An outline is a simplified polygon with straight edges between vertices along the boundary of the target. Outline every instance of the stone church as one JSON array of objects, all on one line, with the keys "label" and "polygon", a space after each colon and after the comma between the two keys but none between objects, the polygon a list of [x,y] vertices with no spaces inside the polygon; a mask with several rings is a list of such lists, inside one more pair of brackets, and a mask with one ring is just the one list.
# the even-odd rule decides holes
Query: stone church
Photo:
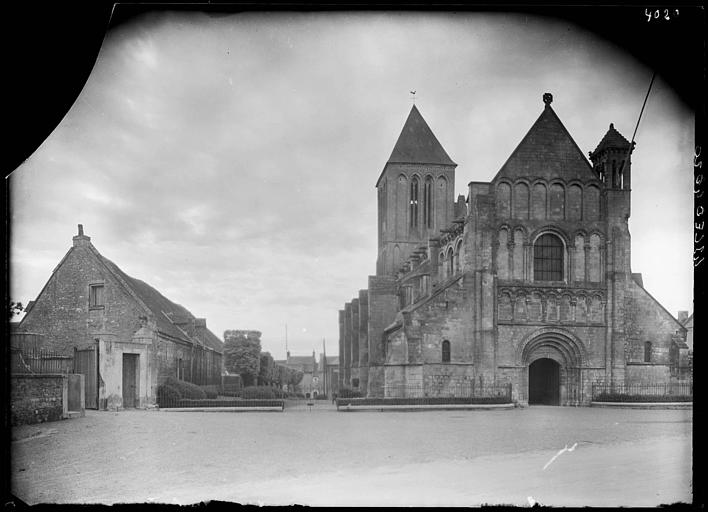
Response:
[{"label": "stone church", "polygon": [[592,383],[670,383],[686,353],[685,328],[644,289],[641,274],[631,272],[629,220],[631,208],[632,144],[611,125],[587,159],[552,108],[552,94],[545,93],[543,111],[491,182],[469,182],[467,197],[454,195],[455,164],[414,105],[376,184],[378,208],[378,255],[375,276],[339,312],[339,386],[356,388],[365,396],[412,396],[412,390],[438,397],[471,386],[511,384],[513,399],[519,403],[580,404],[590,401]]}]

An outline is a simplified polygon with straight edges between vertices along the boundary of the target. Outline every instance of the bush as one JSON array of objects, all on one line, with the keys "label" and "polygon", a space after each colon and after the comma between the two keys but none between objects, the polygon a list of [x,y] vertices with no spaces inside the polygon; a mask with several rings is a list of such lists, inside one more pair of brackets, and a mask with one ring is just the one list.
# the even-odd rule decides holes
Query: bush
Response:
[{"label": "bush", "polygon": [[214,399],[218,397],[219,393],[219,386],[213,385],[203,385],[205,386],[200,386],[203,391],[205,392],[207,400],[208,399]]},{"label": "bush", "polygon": [[328,398],[326,394],[319,394],[314,398],[317,400],[328,400]]},{"label": "bush", "polygon": [[168,386],[173,388],[180,394],[179,398],[196,399],[202,399],[206,398],[206,393],[197,385],[184,381],[178,379],[174,377],[169,377],[163,382],[162,386]]},{"label": "bush", "polygon": [[163,407],[171,405],[177,402],[181,398],[180,394],[178,390],[172,386],[164,384],[158,387],[157,397],[158,407]]},{"label": "bush", "polygon": [[356,390],[349,388],[341,388],[337,394],[338,399],[339,398],[358,398],[362,397],[362,394],[357,390]]}]

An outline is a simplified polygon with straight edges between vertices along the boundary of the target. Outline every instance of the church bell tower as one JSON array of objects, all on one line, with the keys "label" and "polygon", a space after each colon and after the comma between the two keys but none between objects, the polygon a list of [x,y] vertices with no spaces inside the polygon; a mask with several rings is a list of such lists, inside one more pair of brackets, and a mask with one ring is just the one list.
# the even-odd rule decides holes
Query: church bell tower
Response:
[{"label": "church bell tower", "polygon": [[415,105],[413,105],[393,150],[376,184],[378,199],[378,244],[377,275],[394,275],[411,254],[422,245],[427,245],[429,239],[438,235],[441,229],[448,226],[453,219],[454,205],[454,184],[456,163],[452,161],[435,136]]}]

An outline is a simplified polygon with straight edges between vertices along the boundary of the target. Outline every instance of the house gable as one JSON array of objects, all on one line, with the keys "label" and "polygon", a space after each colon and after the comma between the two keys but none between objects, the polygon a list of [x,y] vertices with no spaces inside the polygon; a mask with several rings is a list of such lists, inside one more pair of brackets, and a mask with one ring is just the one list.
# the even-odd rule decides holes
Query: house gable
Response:
[{"label": "house gable", "polygon": [[[33,332],[45,334],[46,342],[51,348],[67,355],[72,355],[74,347],[86,345],[103,334],[112,334],[121,339],[130,339],[136,330],[140,328],[139,317],[148,314],[143,305],[139,303],[105,266],[93,248],[86,244],[72,247],[53,271],[49,279],[39,294],[32,308],[21,321],[18,329],[25,332]],[[91,285],[103,285],[103,304],[96,306],[89,305]]]}]

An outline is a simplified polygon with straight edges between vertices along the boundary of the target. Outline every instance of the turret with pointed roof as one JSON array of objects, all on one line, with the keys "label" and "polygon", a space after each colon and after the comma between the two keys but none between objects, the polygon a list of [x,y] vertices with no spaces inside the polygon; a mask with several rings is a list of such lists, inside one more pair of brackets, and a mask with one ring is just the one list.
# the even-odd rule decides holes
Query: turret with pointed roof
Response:
[{"label": "turret with pointed roof", "polygon": [[454,181],[456,164],[446,152],[422,116],[415,104],[411,110],[389,158],[384,167],[376,184],[378,191],[378,246],[377,275],[393,275],[401,264],[408,258],[412,251],[436,235],[451,222],[454,214]]},{"label": "turret with pointed roof", "polygon": [[633,142],[630,150],[630,142],[615,129],[613,123],[610,123],[608,130],[594,151],[589,154],[590,158],[597,173],[601,180],[606,182],[608,188],[615,189],[624,189],[629,190],[631,185],[631,154],[634,148]]}]

